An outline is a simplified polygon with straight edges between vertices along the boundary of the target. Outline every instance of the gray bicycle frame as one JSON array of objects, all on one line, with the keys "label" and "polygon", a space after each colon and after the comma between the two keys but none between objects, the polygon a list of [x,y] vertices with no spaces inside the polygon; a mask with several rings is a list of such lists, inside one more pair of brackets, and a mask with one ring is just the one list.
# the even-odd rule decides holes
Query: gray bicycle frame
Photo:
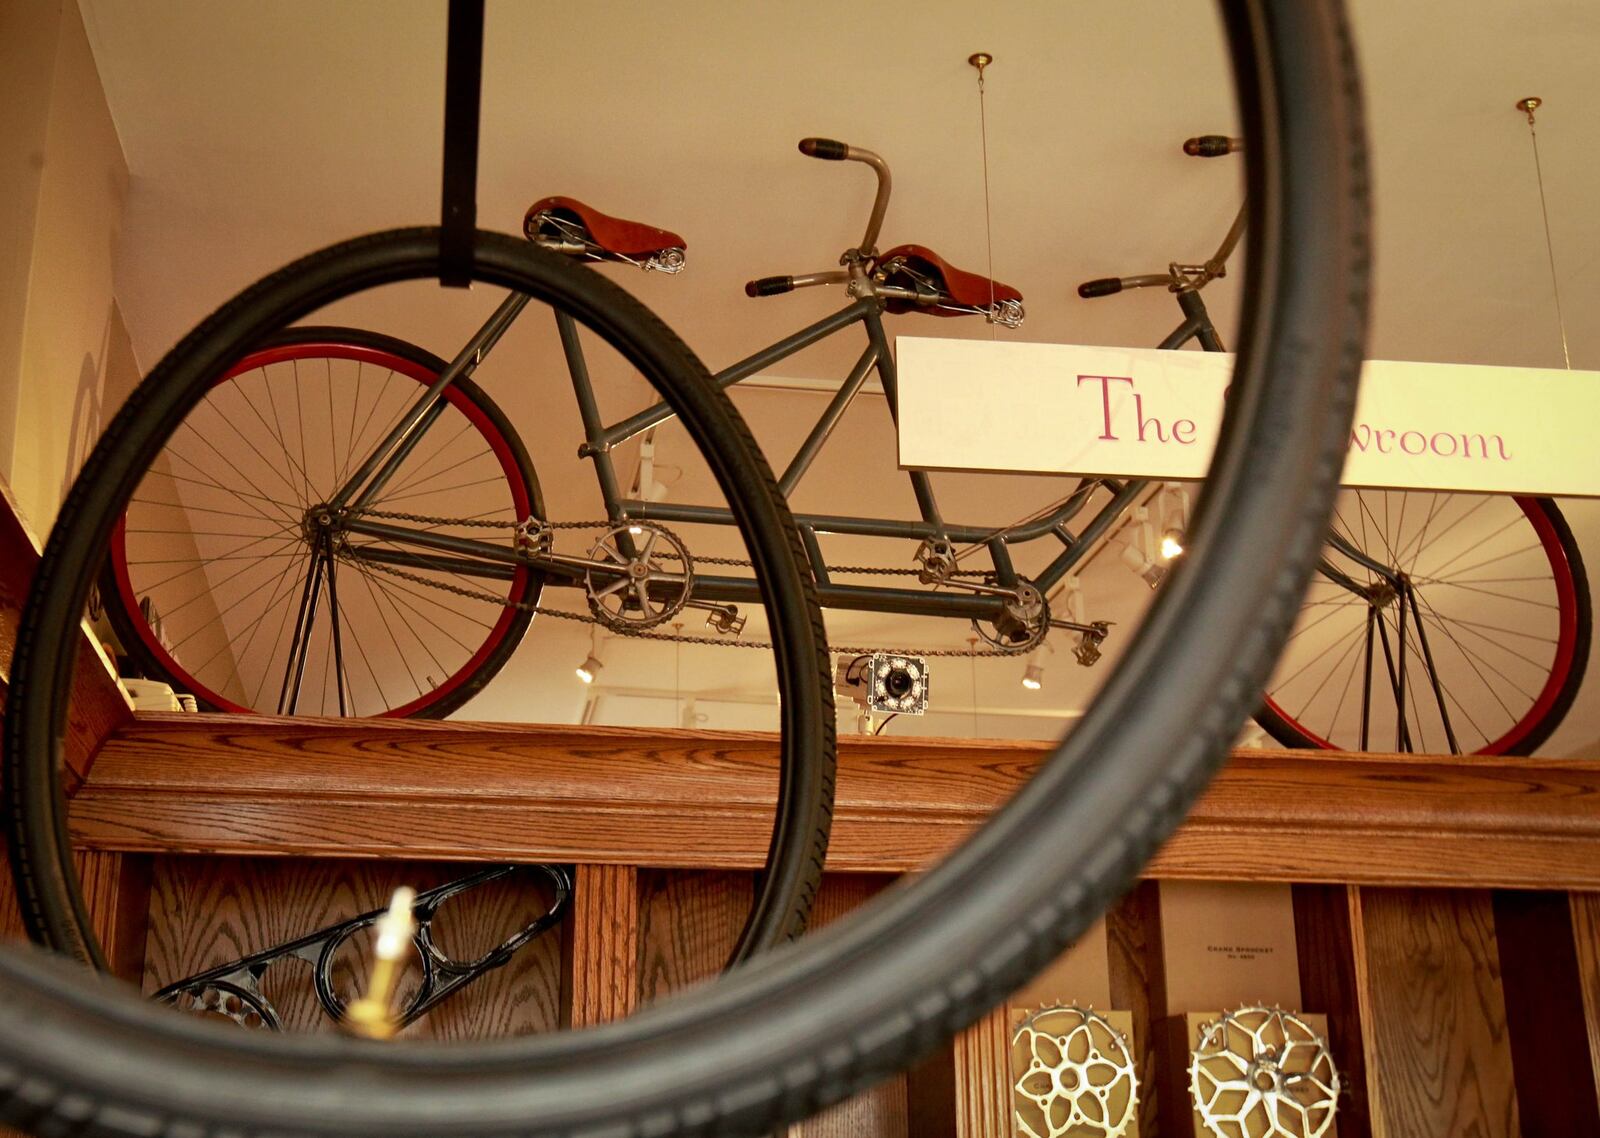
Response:
[{"label": "gray bicycle frame", "polygon": [[[1046,592],[1073,569],[1140,494],[1146,483],[1099,479],[1084,480],[1066,500],[1043,516],[1007,529],[944,522],[927,472],[909,471],[920,520],[801,513],[795,515],[824,607],[993,620],[1007,603],[1005,597],[833,582],[817,536],[821,533],[984,545],[995,584],[1010,589],[1020,582],[1009,547],[1051,536],[1064,547],[1031,582]],[[581,586],[589,569],[616,571],[578,558],[549,559],[490,543],[391,525],[359,516],[359,507],[369,501],[426,430],[444,388],[458,376],[471,374],[519,314],[526,299],[513,295],[503,303],[335,499],[350,502],[355,515],[344,521],[345,530],[438,552],[453,559],[398,550],[362,550],[363,558],[403,566],[452,569],[489,577],[508,577],[518,563],[534,565],[554,584]],[[866,328],[867,346],[778,480],[785,497],[792,493],[869,377],[876,372],[893,419],[897,420],[898,386],[893,355],[882,324],[883,299],[869,295],[717,373],[711,380],[723,390],[814,344],[859,323]],[[675,416],[663,401],[608,426],[602,422],[575,320],[565,312],[554,313],[584,430],[579,456],[591,459],[608,516],[613,525],[633,521],[735,525],[738,519],[725,507],[655,503],[623,496],[612,458],[613,449]],[[759,603],[761,594],[754,578],[695,574],[694,595],[698,601]],[[1067,527],[1102,486],[1112,494],[1080,531]]]}]

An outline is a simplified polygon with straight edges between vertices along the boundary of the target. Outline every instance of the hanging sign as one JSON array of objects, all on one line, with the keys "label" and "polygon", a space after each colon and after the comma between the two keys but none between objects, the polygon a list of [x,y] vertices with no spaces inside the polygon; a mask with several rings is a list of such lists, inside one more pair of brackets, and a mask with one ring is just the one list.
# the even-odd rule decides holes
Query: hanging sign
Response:
[{"label": "hanging sign", "polygon": [[[1204,479],[1216,441],[1234,361],[1232,354],[914,337],[897,338],[900,465],[907,468],[1096,475],[1173,480]],[[1594,434],[1600,423],[1600,372],[1368,360],[1364,369],[1341,482],[1349,486],[1565,496],[1600,496],[1600,450]]]}]

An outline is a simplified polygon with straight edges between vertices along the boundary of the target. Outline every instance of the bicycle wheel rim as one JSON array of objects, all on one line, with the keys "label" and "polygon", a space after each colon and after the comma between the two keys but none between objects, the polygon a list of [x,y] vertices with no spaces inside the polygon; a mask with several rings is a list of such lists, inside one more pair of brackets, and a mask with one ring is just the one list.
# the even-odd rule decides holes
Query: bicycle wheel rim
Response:
[{"label": "bicycle wheel rim", "polygon": [[[1525,520],[1535,544],[1522,547],[1523,537],[1512,534],[1513,551],[1499,555],[1463,538],[1440,555],[1455,564],[1473,550],[1467,569],[1514,575],[1455,581],[1455,585],[1514,606],[1500,624],[1493,615],[1474,610],[1474,620],[1456,616],[1450,604],[1429,602],[1427,594],[1442,582],[1434,573],[1423,572],[1417,594],[1425,628],[1432,628],[1431,659],[1422,656],[1415,632],[1408,635],[1413,672],[1440,682],[1437,696],[1429,683],[1407,684],[1411,751],[1450,751],[1437,708],[1442,701],[1453,722],[1463,753],[1490,756],[1525,756],[1551,736],[1572,704],[1586,668],[1591,632],[1591,609],[1581,556],[1557,507],[1548,499],[1518,496],[1508,500],[1512,521]],[[1331,731],[1344,700],[1330,717],[1330,728],[1317,730],[1306,715],[1316,693],[1296,712],[1287,693],[1277,693],[1275,677],[1256,719],[1275,739],[1289,746],[1342,750],[1359,749],[1360,739],[1348,721]],[[1384,690],[1386,660],[1379,651],[1373,700],[1384,708],[1369,736],[1369,749],[1397,749],[1395,725],[1387,715],[1395,701]],[[1411,554],[1410,572],[1415,573],[1425,549],[1427,527],[1435,524],[1431,509],[1424,520],[1422,535],[1404,530],[1404,510],[1397,530],[1376,534],[1380,543]],[[1456,525],[1484,507],[1506,500],[1455,495],[1464,506]],[[1348,680],[1359,662],[1359,628],[1351,627],[1340,639],[1346,656],[1356,652]],[[1465,673],[1472,690],[1461,694],[1439,674],[1446,665]],[[1481,704],[1491,713],[1497,704],[1504,717],[1493,729],[1483,730],[1473,709]],[[1522,587],[1520,596],[1503,590],[1512,583],[1529,579],[1514,574],[1538,568],[1538,583]],[[1490,519],[1478,528],[1498,538],[1508,527]],[[1374,525],[1390,526],[1387,496],[1382,520],[1369,510]],[[1321,675],[1337,689],[1337,662]],[[1494,657],[1496,638],[1514,641]],[[1442,512],[1438,527],[1449,533],[1451,518]],[[1297,661],[1286,655],[1278,671],[1295,667]],[[1506,668],[1528,668],[1532,681]],[[1541,618],[1537,609],[1552,609],[1554,615]],[[1484,587],[1499,583],[1500,593]]]},{"label": "bicycle wheel rim", "polygon": [[[160,1126],[217,1115],[215,1087],[226,1084],[233,1105],[225,1123],[237,1132],[587,1135],[754,1134],[839,1099],[918,1057],[979,1015],[1089,925],[1175,825],[1216,767],[1286,635],[1323,534],[1351,417],[1366,305],[1365,171],[1350,44],[1333,0],[1242,0],[1225,6],[1247,129],[1252,227],[1249,313],[1211,487],[1192,528],[1191,561],[1176,570],[1101,698],[1037,777],[944,864],[802,945],[770,953],[700,992],[617,1023],[570,1036],[459,1047],[386,1049],[305,1038],[277,1047],[226,1038],[200,1024],[166,1023],[136,1001],[98,999],[39,961],[0,958],[0,994],[18,997],[17,1013],[0,1020],[0,1047],[16,1119],[51,1115],[69,1088],[104,1127]],[[116,1061],[90,1059],[68,1048],[91,1038]],[[1152,700],[1146,681],[1163,672],[1173,680]],[[166,1082],[158,1095],[140,1081],[159,1071]],[[18,1102],[25,1077],[39,1106]],[[18,1024],[24,1015],[36,1025],[25,1044]]]},{"label": "bicycle wheel rim", "polygon": [[[506,604],[475,650],[434,687],[377,714],[382,717],[438,717],[460,706],[504,661],[532,615],[515,608],[521,602],[538,599],[532,572],[518,565],[506,588]],[[426,386],[443,370],[443,362],[410,357],[390,347],[335,338],[339,329],[291,329],[268,346],[250,352],[216,379],[213,392],[232,380],[281,364],[328,357],[381,368]],[[140,587],[133,581],[128,550],[128,511],[123,512],[112,534],[110,548],[111,582],[122,614],[114,622],[119,634],[134,637],[139,657],[216,711],[249,714],[262,710],[234,700],[178,660],[147,621],[132,615],[140,611]],[[479,403],[484,397],[476,388],[458,381],[444,391],[448,404],[468,421],[487,445],[504,476],[514,522],[543,512],[537,485],[523,456]]]},{"label": "bicycle wheel rim", "polygon": [[[111,525],[122,510],[136,478],[210,381],[276,328],[352,293],[400,280],[438,276],[438,230],[418,229],[371,235],[316,253],[272,275],[216,313],[167,358],[182,363],[181,388],[165,381],[166,360],[112,423],[70,492],[60,516],[83,519],[84,525],[56,525],[45,547],[19,630],[6,717],[5,825],[19,901],[30,938],[102,969],[105,961],[89,921],[73,860],[60,781],[61,731],[68,709],[74,651],[79,621],[92,580],[104,563]],[[825,642],[813,581],[802,568],[799,535],[741,421],[686,348],[627,294],[592,271],[510,236],[479,233],[478,278],[566,308],[658,387],[688,429],[735,513],[762,591],[774,652],[781,727],[778,808],[764,874],[730,960],[736,963],[801,932],[820,876],[831,813],[834,721]],[[637,339],[640,318],[657,331],[651,344]],[[123,418],[145,429],[132,439]]]}]

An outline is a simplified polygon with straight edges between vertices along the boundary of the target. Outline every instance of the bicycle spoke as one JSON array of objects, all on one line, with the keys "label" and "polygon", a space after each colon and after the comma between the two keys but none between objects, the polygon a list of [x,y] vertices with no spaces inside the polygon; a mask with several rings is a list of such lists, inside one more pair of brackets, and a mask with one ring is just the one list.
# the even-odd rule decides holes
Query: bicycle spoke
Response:
[{"label": "bicycle spoke", "polygon": [[321,550],[313,550],[295,629],[279,699],[279,714],[293,714],[297,705],[320,588],[322,563]]}]

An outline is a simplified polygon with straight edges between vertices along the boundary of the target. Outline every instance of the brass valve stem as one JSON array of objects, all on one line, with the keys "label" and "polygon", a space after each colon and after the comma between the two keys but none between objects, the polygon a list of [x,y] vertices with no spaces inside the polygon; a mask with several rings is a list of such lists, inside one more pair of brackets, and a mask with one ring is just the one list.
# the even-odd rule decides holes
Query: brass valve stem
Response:
[{"label": "brass valve stem", "polygon": [[402,886],[395,890],[388,909],[376,922],[377,937],[375,945],[373,970],[366,994],[346,1007],[344,1022],[350,1032],[373,1039],[390,1039],[397,1031],[398,1017],[391,1012],[391,1003],[399,968],[411,944],[416,928],[412,910],[416,895],[412,887]]}]

